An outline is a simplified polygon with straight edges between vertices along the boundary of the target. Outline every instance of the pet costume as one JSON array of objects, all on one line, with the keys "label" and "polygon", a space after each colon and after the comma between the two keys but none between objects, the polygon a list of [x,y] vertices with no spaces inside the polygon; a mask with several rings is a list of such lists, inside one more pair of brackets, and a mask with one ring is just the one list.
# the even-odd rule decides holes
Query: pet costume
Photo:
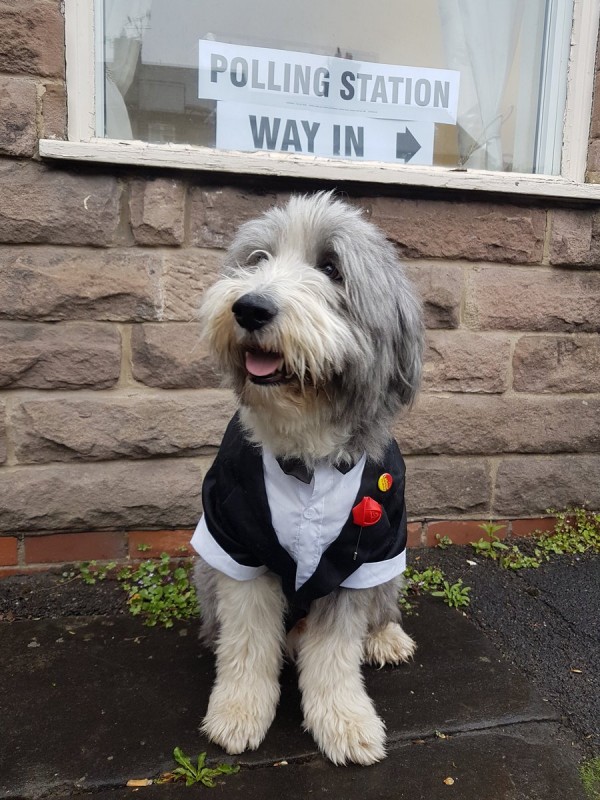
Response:
[{"label": "pet costume", "polygon": [[229,424],[216,458],[205,478],[202,491],[204,514],[192,538],[192,545],[211,566],[238,580],[252,579],[269,570],[280,576],[284,593],[289,603],[288,628],[308,613],[312,601],[339,588],[368,588],[391,580],[404,570],[407,532],[404,496],[405,465],[395,441],[390,439],[380,464],[364,457],[347,471],[319,463],[311,476],[302,463],[277,461],[270,452],[248,442],[236,413]]}]

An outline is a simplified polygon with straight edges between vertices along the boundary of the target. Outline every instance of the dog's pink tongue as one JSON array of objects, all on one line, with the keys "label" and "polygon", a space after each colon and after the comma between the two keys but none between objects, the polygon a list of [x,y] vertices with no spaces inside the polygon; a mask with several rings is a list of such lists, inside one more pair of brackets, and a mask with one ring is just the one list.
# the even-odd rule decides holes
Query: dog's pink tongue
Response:
[{"label": "dog's pink tongue", "polygon": [[258,377],[265,377],[283,368],[283,358],[277,354],[271,353],[246,352],[245,359],[245,366],[249,374]]}]

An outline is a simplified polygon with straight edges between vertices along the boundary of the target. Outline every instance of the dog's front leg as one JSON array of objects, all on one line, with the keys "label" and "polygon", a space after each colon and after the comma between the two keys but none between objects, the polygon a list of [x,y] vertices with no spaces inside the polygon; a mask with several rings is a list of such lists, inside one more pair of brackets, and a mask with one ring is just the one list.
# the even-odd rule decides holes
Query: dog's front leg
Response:
[{"label": "dog's front leg", "polygon": [[216,651],[216,665],[217,675],[202,728],[209,738],[231,754],[240,753],[249,748],[256,749],[264,738],[274,718],[280,692],[279,682],[284,636],[283,616],[285,603],[279,579],[271,575],[263,575],[253,580],[237,581],[219,573],[216,587],[219,630]]},{"label": "dog's front leg", "polygon": [[376,712],[372,701],[365,691],[361,670],[363,643],[368,628],[368,606],[366,590],[343,590],[313,603],[298,648],[299,680],[305,724],[324,753],[336,764],[351,762],[365,765],[374,763],[385,757],[385,725]]}]

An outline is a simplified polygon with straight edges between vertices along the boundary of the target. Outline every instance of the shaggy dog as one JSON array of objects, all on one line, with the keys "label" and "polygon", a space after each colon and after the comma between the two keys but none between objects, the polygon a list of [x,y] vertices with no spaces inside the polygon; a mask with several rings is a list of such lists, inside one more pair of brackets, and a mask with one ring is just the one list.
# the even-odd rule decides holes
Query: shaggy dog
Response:
[{"label": "shaggy dog", "polygon": [[201,730],[231,754],[258,747],[272,723],[279,697],[279,676],[285,649],[296,657],[305,726],[332,762],[370,764],[385,757],[385,727],[364,687],[360,663],[397,664],[410,658],[416,645],[402,629],[397,597],[405,562],[406,528],[403,461],[389,432],[395,414],[415,397],[421,372],[422,322],[420,306],[389,241],[356,209],[326,193],[292,198],[286,207],[274,209],[241,227],[227,254],[222,276],[206,294],[202,312],[209,344],[240,403],[203,487],[204,514],[192,541],[199,554],[195,577],[203,613],[202,638],[215,647],[217,675]]}]

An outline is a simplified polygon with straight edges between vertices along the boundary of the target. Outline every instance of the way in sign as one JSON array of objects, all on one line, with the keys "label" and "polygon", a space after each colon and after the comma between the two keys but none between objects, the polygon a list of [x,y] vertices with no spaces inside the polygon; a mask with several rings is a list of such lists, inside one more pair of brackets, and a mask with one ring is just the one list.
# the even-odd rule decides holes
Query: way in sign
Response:
[{"label": "way in sign", "polygon": [[[300,120],[300,125],[296,119],[283,119],[279,117],[269,117],[263,116],[258,118],[254,115],[250,115],[249,120],[255,150],[275,150],[283,152],[290,152],[315,154],[315,140],[321,124],[307,120]],[[364,127],[358,126],[334,124],[332,132],[332,155],[339,156],[364,158]]]},{"label": "way in sign", "polygon": [[217,148],[248,151],[265,150],[275,152],[293,153],[359,160],[370,160],[397,163],[432,164],[434,124],[409,122],[356,116],[317,112],[312,109],[262,107],[220,101],[217,105]]}]

